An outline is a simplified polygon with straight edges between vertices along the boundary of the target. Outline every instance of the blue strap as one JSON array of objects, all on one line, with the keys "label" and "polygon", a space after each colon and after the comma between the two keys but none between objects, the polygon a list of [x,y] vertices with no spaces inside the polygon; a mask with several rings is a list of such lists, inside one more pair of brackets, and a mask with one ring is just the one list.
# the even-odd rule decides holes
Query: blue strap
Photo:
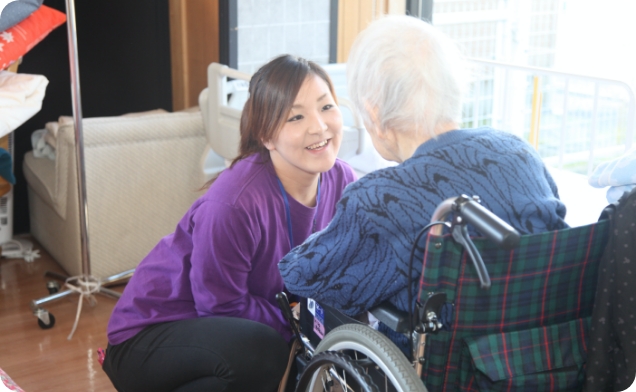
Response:
[{"label": "blue strap", "polygon": [[314,211],[314,216],[312,226],[312,234],[316,232],[316,215],[318,211],[318,208],[320,199],[321,191],[320,193],[321,180],[321,176],[319,176],[317,188],[317,193],[315,210]]},{"label": "blue strap", "polygon": [[293,239],[293,235],[291,217],[290,208],[286,192],[279,178],[277,177],[278,184],[282,194],[284,201],[286,212],[288,231],[289,240],[290,244],[290,249],[294,249],[293,243],[294,243]]},{"label": "blue strap", "polygon": [[[294,248],[294,244],[293,235],[291,215],[289,202],[287,196],[287,194],[279,178],[277,177],[278,184],[284,201],[286,213],[288,231],[288,235],[290,244],[290,250]],[[312,226],[312,233],[316,232],[316,214],[318,209],[320,198],[320,192],[321,178],[319,177],[317,189],[316,205],[314,215]]]}]

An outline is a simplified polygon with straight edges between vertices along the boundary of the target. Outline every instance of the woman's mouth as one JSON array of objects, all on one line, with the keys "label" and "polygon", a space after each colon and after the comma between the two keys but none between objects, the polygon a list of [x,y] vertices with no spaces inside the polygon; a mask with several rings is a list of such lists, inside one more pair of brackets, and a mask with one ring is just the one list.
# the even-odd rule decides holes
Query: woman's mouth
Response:
[{"label": "woman's mouth", "polygon": [[306,148],[306,149],[311,150],[315,150],[320,149],[324,147],[328,144],[330,139],[327,139],[322,141],[311,145],[307,147]]}]

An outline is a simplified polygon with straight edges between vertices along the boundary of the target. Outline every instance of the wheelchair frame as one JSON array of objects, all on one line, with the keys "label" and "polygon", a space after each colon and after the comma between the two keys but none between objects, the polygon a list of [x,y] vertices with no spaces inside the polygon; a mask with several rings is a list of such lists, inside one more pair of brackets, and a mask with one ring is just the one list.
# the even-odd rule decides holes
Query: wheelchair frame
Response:
[{"label": "wheelchair frame", "polygon": [[[315,348],[307,336],[301,332],[299,321],[293,316],[286,294],[278,293],[277,298],[280,307],[302,345],[301,353],[296,356],[300,378],[295,391],[315,391],[322,386],[323,390],[362,391],[378,391],[375,383],[384,381],[386,391],[390,380],[393,390],[423,392],[427,391],[421,378],[427,334],[437,332],[442,326],[439,320],[440,309],[446,300],[445,294],[433,294],[423,305],[417,300],[415,314],[411,315],[397,309],[389,303],[384,303],[368,311],[376,318],[394,331],[411,336],[414,360],[411,364],[401,350],[385,335],[370,327],[359,323],[346,323],[328,332]],[[431,222],[418,235],[414,243],[431,227],[442,225],[449,227],[455,241],[464,247],[477,271],[482,288],[487,288],[491,285],[488,272],[478,251],[469,236],[466,225],[470,223],[489,239],[504,249],[513,249],[519,242],[519,232],[479,204],[479,198],[462,195],[446,200],[440,204],[432,216]],[[371,366],[379,368],[385,376],[383,380],[368,371]],[[450,223],[443,221],[451,211],[455,215]],[[349,356],[339,351],[352,352],[355,358]],[[366,356],[361,362],[357,354]],[[439,234],[440,230],[432,232]]]}]

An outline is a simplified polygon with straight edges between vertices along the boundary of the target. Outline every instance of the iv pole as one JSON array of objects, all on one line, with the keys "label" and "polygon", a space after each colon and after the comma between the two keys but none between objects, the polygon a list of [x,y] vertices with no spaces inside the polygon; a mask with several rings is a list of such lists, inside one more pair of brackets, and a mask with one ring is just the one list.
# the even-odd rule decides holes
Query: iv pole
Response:
[{"label": "iv pole", "polygon": [[88,207],[86,194],[83,133],[81,100],[79,74],[79,65],[77,49],[77,38],[74,0],[66,0],[67,28],[71,82],[71,89],[75,137],[75,153],[77,173],[80,230],[81,238],[82,275],[66,279],[67,290],[55,293],[43,298],[31,301],[31,308],[36,317],[41,328],[46,329],[53,327],[56,319],[48,311],[40,307],[40,305],[66,297],[71,294],[76,293],[80,295],[77,314],[74,327],[67,339],[70,340],[76,328],[81,310],[82,300],[86,297],[94,304],[93,292],[117,299],[122,295],[118,292],[102,286],[123,282],[132,276],[134,268],[106,278],[100,279],[91,276],[90,266],[88,224]]}]

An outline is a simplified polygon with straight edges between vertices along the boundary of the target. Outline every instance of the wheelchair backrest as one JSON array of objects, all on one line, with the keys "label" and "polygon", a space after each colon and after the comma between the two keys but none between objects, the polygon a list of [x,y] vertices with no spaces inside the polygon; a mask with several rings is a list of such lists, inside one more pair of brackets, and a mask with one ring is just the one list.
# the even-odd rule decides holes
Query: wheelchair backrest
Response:
[{"label": "wheelchair backrest", "polygon": [[453,311],[449,320],[443,320],[450,328],[427,336],[425,360],[422,377],[429,391],[486,390],[497,390],[503,386],[512,390],[566,390],[580,388],[583,379],[588,330],[595,297],[598,267],[607,240],[609,224],[606,220],[595,224],[563,230],[523,236],[518,247],[512,251],[499,249],[487,239],[473,239],[491,276],[492,286],[487,290],[481,288],[475,270],[462,249],[448,236],[428,236],[420,286],[420,301],[425,302],[427,296],[433,293],[445,293]]}]

